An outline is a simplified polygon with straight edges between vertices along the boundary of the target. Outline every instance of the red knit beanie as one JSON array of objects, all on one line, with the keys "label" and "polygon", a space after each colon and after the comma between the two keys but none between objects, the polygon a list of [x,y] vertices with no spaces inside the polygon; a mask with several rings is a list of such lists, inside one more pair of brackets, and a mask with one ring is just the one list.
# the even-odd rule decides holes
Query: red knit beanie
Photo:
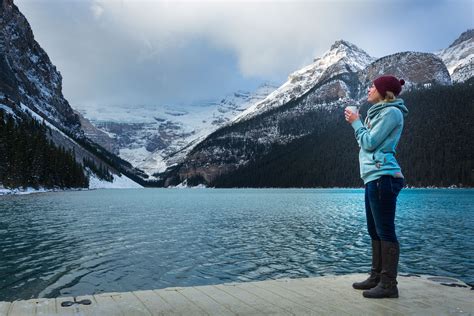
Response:
[{"label": "red knit beanie", "polygon": [[373,81],[374,84],[378,92],[384,97],[386,96],[386,92],[389,91],[393,92],[395,96],[399,95],[405,82],[403,79],[399,80],[396,77],[389,75],[385,76],[383,76],[379,77]]}]

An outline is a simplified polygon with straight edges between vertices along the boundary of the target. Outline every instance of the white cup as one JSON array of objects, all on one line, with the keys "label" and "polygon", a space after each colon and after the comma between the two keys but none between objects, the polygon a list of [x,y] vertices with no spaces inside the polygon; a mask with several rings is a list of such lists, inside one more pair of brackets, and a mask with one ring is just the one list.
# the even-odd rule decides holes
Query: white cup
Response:
[{"label": "white cup", "polygon": [[347,106],[346,109],[347,109],[351,112],[357,114],[358,112],[358,107],[356,106]]}]

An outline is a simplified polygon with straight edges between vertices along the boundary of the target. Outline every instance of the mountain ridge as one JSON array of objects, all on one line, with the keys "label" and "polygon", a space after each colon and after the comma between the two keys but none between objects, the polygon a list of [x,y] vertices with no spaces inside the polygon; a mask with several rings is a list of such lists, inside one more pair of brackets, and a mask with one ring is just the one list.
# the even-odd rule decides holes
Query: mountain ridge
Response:
[{"label": "mountain ridge", "polygon": [[[191,107],[180,109],[169,106],[129,107],[124,106],[116,108],[112,111],[107,111],[107,108],[101,108],[94,112],[86,110],[82,112],[84,117],[90,117],[93,124],[102,131],[107,133],[118,142],[119,156],[146,172],[151,176],[155,173],[164,171],[168,167],[172,166],[191,150],[193,145],[248,107],[248,104],[254,103],[276,88],[270,83],[263,83],[253,93],[240,90],[219,99],[196,103]],[[129,114],[132,110],[134,114],[132,118]]]},{"label": "mountain ridge", "polygon": [[[402,73],[409,72],[406,81],[405,90],[435,83],[450,84],[450,70],[446,71],[442,65],[445,61],[437,53],[429,53],[406,51],[376,58],[369,55],[357,46],[343,39],[339,39],[332,44],[329,50],[320,56],[313,59],[313,63],[291,73],[287,81],[270,93],[262,100],[253,104],[223,124],[220,128],[234,124],[279,107],[302,96],[317,85],[321,88],[312,99],[315,103],[314,107],[341,100],[347,102],[352,100],[357,103],[363,103],[365,98],[365,92],[371,77],[387,72]],[[155,157],[142,150],[143,154],[149,157],[146,162],[133,160],[141,153],[131,150],[123,151],[122,157],[143,169],[161,178],[160,174],[165,173],[164,169],[174,167],[185,160],[186,155],[200,142],[204,141],[213,133],[203,133],[201,137],[195,138],[190,142],[183,141],[180,146],[175,146],[166,154],[158,153]],[[399,63],[399,59],[408,59],[407,66],[403,71],[391,68],[390,63]],[[383,67],[368,67],[369,63],[387,64]],[[419,65],[426,66],[433,70],[420,69]],[[464,42],[458,39],[452,44]],[[433,78],[430,74],[436,74],[437,78]],[[459,38],[467,38],[464,34]],[[361,68],[367,68],[364,73]],[[163,160],[161,156],[168,157]]]}]

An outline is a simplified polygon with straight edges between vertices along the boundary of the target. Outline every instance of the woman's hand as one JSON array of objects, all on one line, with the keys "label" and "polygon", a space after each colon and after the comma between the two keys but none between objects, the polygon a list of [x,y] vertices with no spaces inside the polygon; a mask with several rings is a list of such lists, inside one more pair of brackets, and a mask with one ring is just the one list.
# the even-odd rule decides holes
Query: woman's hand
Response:
[{"label": "woman's hand", "polygon": [[359,119],[359,117],[360,117],[358,112],[354,112],[347,108],[346,108],[344,112],[345,115],[345,119],[348,123],[353,124],[351,123]]}]

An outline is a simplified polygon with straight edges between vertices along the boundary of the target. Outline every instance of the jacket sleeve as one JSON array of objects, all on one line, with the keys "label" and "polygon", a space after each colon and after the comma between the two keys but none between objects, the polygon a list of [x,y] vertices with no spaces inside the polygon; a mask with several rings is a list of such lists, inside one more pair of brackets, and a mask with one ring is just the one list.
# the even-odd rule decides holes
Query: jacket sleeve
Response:
[{"label": "jacket sleeve", "polygon": [[378,147],[398,125],[402,124],[403,119],[401,111],[392,107],[384,111],[380,114],[381,116],[374,124],[370,130],[361,123],[360,119],[355,121],[351,124],[355,131],[355,136],[360,147],[369,152],[375,151]]}]

